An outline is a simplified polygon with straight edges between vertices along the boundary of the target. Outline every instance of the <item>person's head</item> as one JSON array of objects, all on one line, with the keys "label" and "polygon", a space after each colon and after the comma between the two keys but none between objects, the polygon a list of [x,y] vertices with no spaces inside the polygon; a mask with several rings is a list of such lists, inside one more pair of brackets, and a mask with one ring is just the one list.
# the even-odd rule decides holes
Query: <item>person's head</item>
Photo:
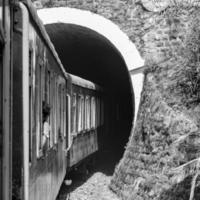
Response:
[{"label": "person's head", "polygon": [[50,114],[50,107],[48,103],[44,101],[43,102],[42,104],[43,108],[42,110],[43,114],[43,122],[47,120]]}]

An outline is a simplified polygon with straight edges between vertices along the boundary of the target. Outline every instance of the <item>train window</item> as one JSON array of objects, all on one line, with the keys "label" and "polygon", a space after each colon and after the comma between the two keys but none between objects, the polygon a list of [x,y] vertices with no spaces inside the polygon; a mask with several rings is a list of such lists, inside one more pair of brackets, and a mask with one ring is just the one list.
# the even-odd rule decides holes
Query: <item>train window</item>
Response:
[{"label": "train window", "polygon": [[39,111],[40,119],[39,118],[40,126],[40,134],[39,132],[40,136],[40,152],[42,149],[42,133],[43,131],[42,120],[43,122],[42,117],[42,104],[44,97],[43,98],[44,91],[43,93],[44,88],[43,90],[44,86],[44,75],[43,68],[44,67],[40,66],[40,94],[39,99],[40,97],[39,101],[40,100],[39,102],[40,106],[40,113]]},{"label": "train window", "polygon": [[60,121],[59,126],[59,136],[60,138],[63,134],[63,114],[62,116],[63,105],[62,90],[62,86],[60,83],[59,88],[59,102],[60,100],[59,107],[59,117]]},{"label": "train window", "polygon": [[29,52],[29,161],[31,164],[32,158],[32,135],[33,131],[32,133],[33,125],[32,121],[33,119],[33,50],[30,49]]},{"label": "train window", "polygon": [[84,117],[85,109],[84,102],[84,98],[82,95],[81,102],[81,106],[82,110],[81,115],[82,116],[81,119],[82,119],[81,124],[81,130],[84,130]]},{"label": "train window", "polygon": [[49,93],[50,99],[50,108],[51,106],[50,115],[50,128],[51,126],[50,131],[50,147],[53,147],[54,140],[53,142],[54,134],[53,136],[54,130],[54,117],[55,119],[54,114],[54,97],[55,93],[54,89],[55,91],[54,84],[54,80],[55,80],[53,75],[54,74],[50,73],[50,79],[49,77],[50,83],[50,95]]},{"label": "train window", "polygon": [[84,114],[84,102],[83,95],[79,95],[78,98],[78,102],[77,100],[78,106],[78,132],[82,131],[83,129],[83,120],[84,116],[83,118]]},{"label": "train window", "polygon": [[86,118],[85,125],[87,126],[85,126],[87,130],[90,129],[90,117],[91,119],[90,113],[91,115],[90,110],[91,110],[90,97],[88,96],[86,96],[85,103],[85,120]]},{"label": "train window", "polygon": [[[38,87],[37,97],[38,111],[37,110],[38,116],[38,120],[37,137],[37,156],[39,157],[43,154],[42,152],[44,144],[43,126],[44,120],[44,113],[46,113],[47,106],[49,110],[50,108],[50,91],[51,87],[50,82],[50,76],[51,76],[50,72],[47,67],[47,62],[44,64],[41,60],[40,62],[38,72],[37,74],[38,78]],[[47,148],[47,150],[50,146],[50,139],[52,134],[49,131],[48,135],[50,137],[46,137],[46,141],[45,145]],[[50,115],[48,115],[47,121],[50,125],[51,119],[51,113],[52,111],[50,109]]]},{"label": "train window", "polygon": [[70,127],[71,121],[71,111],[70,113],[71,109],[71,97],[68,93],[66,96],[66,127],[65,125],[67,133],[66,135],[68,135],[67,139],[66,137],[66,148],[68,148],[71,144],[72,135],[71,134],[71,125]]},{"label": "train window", "polygon": [[57,125],[58,121],[57,114],[57,109],[58,105],[57,107],[58,103],[58,91],[57,87],[58,87],[57,81],[57,77],[55,75],[55,79],[54,84],[55,89],[54,93],[55,91],[54,96],[54,114],[55,118],[54,123],[55,124],[54,129],[54,144],[58,143],[57,142]]},{"label": "train window", "polygon": [[76,99],[76,94],[74,93],[72,97],[72,101],[71,116],[71,121],[72,119],[71,125],[71,129],[72,133],[76,133],[76,102],[77,104]]},{"label": "train window", "polygon": [[36,121],[40,122],[36,124],[38,125],[37,128],[37,157],[40,157],[42,148],[42,122],[41,124],[42,120],[42,102],[41,104],[42,100],[42,81],[43,77],[42,72],[42,65],[40,64],[37,71],[37,79],[36,84],[38,84],[37,91],[37,109],[38,107],[37,112],[38,120]]},{"label": "train window", "polygon": [[65,135],[64,130],[64,101],[65,103],[64,94],[64,90],[65,92],[64,88],[64,84],[61,84],[60,87],[60,137],[63,137]]},{"label": "train window", "polygon": [[63,87],[63,129],[64,137],[66,137],[66,104],[65,89],[65,84]]},{"label": "train window", "polygon": [[57,97],[57,125],[56,136],[58,139],[58,136],[61,136],[61,106],[62,102],[60,101],[62,101],[61,94],[61,90],[62,92],[61,88],[61,84],[58,84]]},{"label": "train window", "polygon": [[60,84],[58,88],[58,103],[59,101],[58,107],[59,111],[58,109],[58,116],[59,120],[58,129],[59,137],[61,137],[62,133],[62,85]]},{"label": "train window", "polygon": [[95,117],[96,113],[96,110],[95,99],[93,96],[91,99],[91,128],[95,128],[96,123],[95,125],[96,119],[96,115]]},{"label": "train window", "polygon": [[[50,71],[48,69],[48,62],[49,61],[45,60],[45,65],[43,73],[44,72],[43,86],[44,90],[43,94],[42,105],[45,101],[45,104],[49,106],[50,108]],[[48,135],[49,134],[47,138],[46,137],[47,141],[47,148],[51,147],[50,146],[50,137],[51,135],[49,131]],[[47,121],[50,125],[50,120],[51,112],[50,110],[50,114],[47,120]],[[43,123],[44,123],[42,118],[42,125],[43,127]],[[42,111],[43,113],[43,109],[42,107]],[[42,131],[43,133],[43,130]]]},{"label": "train window", "polygon": [[64,126],[65,122],[65,100],[64,96],[65,94],[64,85],[63,83],[62,96],[62,103],[63,101],[62,108],[62,119],[63,123],[62,124],[63,135],[65,138],[65,124]]},{"label": "train window", "polygon": [[82,118],[81,111],[81,97],[82,96],[78,95],[77,102],[77,111],[78,125],[78,132],[82,131],[81,130],[81,116]]},{"label": "train window", "polygon": [[85,97],[84,106],[84,111],[85,109],[84,116],[84,130],[87,130],[87,98],[89,97]]}]

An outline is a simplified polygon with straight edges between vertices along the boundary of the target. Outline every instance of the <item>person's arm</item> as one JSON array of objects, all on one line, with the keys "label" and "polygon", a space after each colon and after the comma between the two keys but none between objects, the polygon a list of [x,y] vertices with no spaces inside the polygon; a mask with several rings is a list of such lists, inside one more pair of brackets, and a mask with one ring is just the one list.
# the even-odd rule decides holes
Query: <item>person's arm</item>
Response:
[{"label": "person's arm", "polygon": [[49,138],[49,131],[50,131],[48,122],[45,122],[44,125],[44,131],[43,132],[45,137]]}]

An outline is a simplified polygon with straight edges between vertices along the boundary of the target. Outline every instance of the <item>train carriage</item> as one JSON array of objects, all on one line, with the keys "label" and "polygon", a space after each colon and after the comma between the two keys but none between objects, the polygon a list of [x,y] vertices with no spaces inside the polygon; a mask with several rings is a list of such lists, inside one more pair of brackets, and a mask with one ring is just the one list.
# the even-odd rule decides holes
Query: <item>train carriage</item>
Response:
[{"label": "train carriage", "polygon": [[[66,172],[89,156],[98,151],[98,130],[103,124],[104,112],[102,96],[103,92],[101,88],[95,84],[81,78],[67,73],[61,63],[53,47],[43,26],[38,18],[36,13],[30,1],[19,2],[14,5],[14,11],[13,16],[15,23],[13,23],[12,31],[10,55],[12,55],[12,70],[6,76],[12,88],[9,98],[13,101],[5,108],[9,108],[11,120],[7,122],[11,130],[12,140],[8,141],[6,147],[12,149],[12,164],[7,161],[7,165],[12,166],[12,172],[8,173],[7,177],[8,183],[12,182],[12,186],[7,187],[12,190],[13,196],[6,199],[43,200],[51,200],[55,199]],[[45,124],[48,124],[48,134],[45,134]],[[44,117],[48,111],[48,118]]]},{"label": "train carriage", "polygon": [[71,77],[72,90],[71,95],[71,134],[73,138],[70,150],[68,156],[68,169],[75,166],[80,163],[80,161],[98,151],[98,138],[97,131],[100,126],[100,98],[102,90],[99,86],[91,82],[75,76],[70,75]]},{"label": "train carriage", "polygon": [[[66,123],[65,113],[66,111],[65,105],[66,83],[67,76],[56,54],[53,49],[49,44],[48,37],[42,31],[41,25],[36,22],[30,14],[34,11],[29,7],[27,8],[23,3],[19,3],[19,7],[15,8],[15,15],[14,17],[17,22],[14,27],[13,42],[13,58],[14,62],[13,69],[13,131],[13,167],[13,198],[18,199],[55,199],[60,186],[64,177],[66,169],[64,146],[64,127]],[[43,131],[44,104],[48,105],[50,109],[50,113],[48,121],[51,128],[45,143],[45,152],[43,141],[45,137]]]}]

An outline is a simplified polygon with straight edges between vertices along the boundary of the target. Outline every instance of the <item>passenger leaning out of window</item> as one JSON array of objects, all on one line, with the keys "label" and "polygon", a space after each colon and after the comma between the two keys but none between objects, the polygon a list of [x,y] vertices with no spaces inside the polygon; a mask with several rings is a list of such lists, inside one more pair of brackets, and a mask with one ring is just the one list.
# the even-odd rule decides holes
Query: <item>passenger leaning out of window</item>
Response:
[{"label": "passenger leaning out of window", "polygon": [[43,155],[45,156],[48,148],[49,137],[50,133],[50,126],[48,120],[48,119],[50,115],[50,108],[49,104],[43,101],[43,105],[42,103],[43,109],[42,108],[43,114],[42,112],[43,116],[43,127],[42,142]]}]

